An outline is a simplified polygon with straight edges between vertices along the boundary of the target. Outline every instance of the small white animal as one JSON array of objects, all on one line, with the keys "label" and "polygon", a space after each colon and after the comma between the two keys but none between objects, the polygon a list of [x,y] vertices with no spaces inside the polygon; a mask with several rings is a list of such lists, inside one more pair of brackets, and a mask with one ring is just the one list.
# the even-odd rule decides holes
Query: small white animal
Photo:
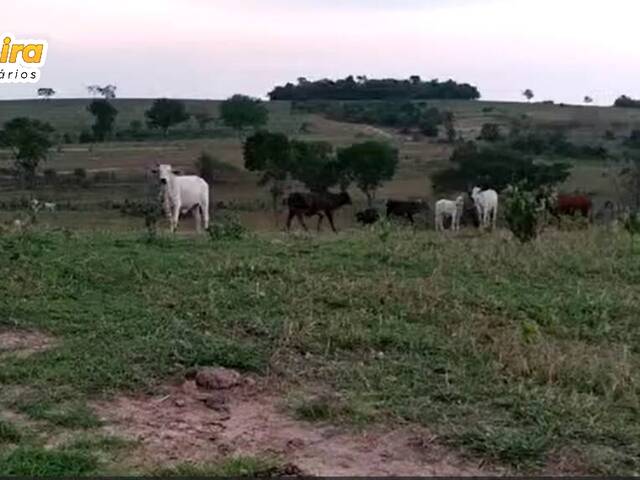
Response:
[{"label": "small white animal", "polygon": [[209,184],[199,176],[177,176],[181,172],[172,170],[171,164],[158,165],[152,172],[157,175],[161,188],[161,194],[164,211],[169,220],[171,232],[175,232],[178,225],[180,214],[185,213],[194,209],[197,229],[199,232],[201,225],[208,230],[210,218],[209,209],[210,199]]},{"label": "small white animal", "polygon": [[478,215],[481,227],[486,229],[490,226],[495,229],[497,220],[498,208],[498,193],[494,190],[490,189],[482,191],[480,187],[474,187],[471,194],[471,198],[473,199]]},{"label": "small white animal", "polygon": [[435,206],[435,223],[437,231],[444,231],[444,221],[445,217],[450,217],[452,221],[451,226],[451,230],[456,231],[460,230],[460,219],[461,219],[464,207],[464,198],[460,195],[455,201],[444,199],[438,201]]},{"label": "small white animal", "polygon": [[57,206],[55,203],[51,202],[44,202],[43,205],[44,209],[49,212],[55,212]]}]

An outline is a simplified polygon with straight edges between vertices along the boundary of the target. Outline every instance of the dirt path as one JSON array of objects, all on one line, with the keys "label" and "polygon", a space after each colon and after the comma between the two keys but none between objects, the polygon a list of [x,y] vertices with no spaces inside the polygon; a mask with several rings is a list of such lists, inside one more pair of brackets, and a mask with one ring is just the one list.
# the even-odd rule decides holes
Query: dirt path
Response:
[{"label": "dirt path", "polygon": [[131,467],[145,469],[151,466],[185,463],[212,463],[230,456],[276,457],[282,461],[293,464],[305,474],[325,476],[386,475],[414,476],[423,475],[477,475],[490,473],[474,466],[433,442],[433,436],[418,427],[397,429],[379,428],[358,433],[344,428],[309,423],[293,419],[281,410],[282,397],[262,387],[251,384],[224,391],[204,392],[192,381],[187,381],[181,385],[168,387],[157,397],[120,397],[112,401],[94,405],[99,414],[109,425],[104,429],[110,434],[126,437],[140,441],[140,450],[133,457]]}]

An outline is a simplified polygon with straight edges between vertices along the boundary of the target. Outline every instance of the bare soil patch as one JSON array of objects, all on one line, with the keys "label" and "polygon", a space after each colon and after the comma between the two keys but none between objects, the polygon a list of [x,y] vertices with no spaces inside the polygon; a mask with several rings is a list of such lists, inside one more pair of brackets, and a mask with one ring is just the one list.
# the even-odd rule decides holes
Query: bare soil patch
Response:
[{"label": "bare soil patch", "polygon": [[347,428],[304,422],[292,418],[282,411],[282,395],[267,382],[244,378],[236,385],[229,388],[208,389],[199,387],[195,378],[181,384],[164,387],[159,395],[152,396],[122,397],[95,403],[94,408],[107,424],[104,428],[108,434],[126,437],[139,442],[139,450],[131,456],[131,467],[145,469],[163,465],[168,466],[181,463],[213,463],[232,456],[253,456],[275,458],[294,466],[294,470],[307,475],[394,475],[407,476],[430,475],[477,475],[490,473],[463,460],[434,441],[434,437],[423,429],[416,427],[391,428],[380,427],[362,432],[355,432]]},{"label": "bare soil patch", "polygon": [[55,339],[41,332],[30,330],[0,329],[0,360],[3,356],[10,355],[22,358],[27,357],[35,353],[47,350],[55,344]]}]

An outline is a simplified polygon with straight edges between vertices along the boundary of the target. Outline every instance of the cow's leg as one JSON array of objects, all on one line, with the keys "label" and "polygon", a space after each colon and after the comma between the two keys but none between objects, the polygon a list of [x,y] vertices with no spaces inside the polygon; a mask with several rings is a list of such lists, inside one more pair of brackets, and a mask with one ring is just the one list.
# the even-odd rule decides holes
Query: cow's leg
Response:
[{"label": "cow's leg", "polygon": [[325,212],[330,224],[332,229],[334,233],[337,233],[337,231],[334,224],[332,212],[327,210],[326,212]]},{"label": "cow's leg", "polygon": [[292,221],[295,215],[295,211],[294,213],[290,208],[286,224],[287,231],[289,231],[291,226]]},{"label": "cow's leg", "polygon": [[202,217],[201,212],[201,208],[198,204],[198,206],[196,206],[193,212],[193,214],[195,222],[196,232],[200,234],[201,228]]},{"label": "cow's leg", "polygon": [[492,227],[493,230],[495,230],[497,226],[498,208],[498,207],[497,204],[493,210]]},{"label": "cow's leg", "polygon": [[437,232],[441,232],[442,230],[442,215],[436,215],[435,218],[435,228]]},{"label": "cow's leg", "polygon": [[173,234],[177,229],[180,215],[181,204],[176,204],[172,213],[172,221],[171,228]]},{"label": "cow's leg", "polygon": [[308,231],[308,229],[304,221],[302,212],[297,212],[296,215],[300,224],[301,224],[305,231]]},{"label": "cow's leg", "polygon": [[317,232],[319,233],[321,230],[321,225],[324,218],[324,216],[323,214],[319,212],[318,215]]},{"label": "cow's leg", "polygon": [[201,206],[201,212],[203,220],[203,226],[205,230],[205,231],[209,229],[210,221],[209,201],[206,197],[204,202]]},{"label": "cow's leg", "polygon": [[411,213],[407,213],[407,217],[411,224],[414,225],[415,223],[413,218],[413,214]]}]

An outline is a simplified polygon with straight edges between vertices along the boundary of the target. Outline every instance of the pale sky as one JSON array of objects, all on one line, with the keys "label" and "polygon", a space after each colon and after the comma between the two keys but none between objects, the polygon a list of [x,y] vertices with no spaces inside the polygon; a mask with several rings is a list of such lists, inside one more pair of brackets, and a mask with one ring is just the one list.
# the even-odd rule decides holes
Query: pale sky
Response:
[{"label": "pale sky", "polygon": [[42,38],[49,42],[48,58],[39,85],[0,85],[0,98],[34,98],[37,87],[53,87],[60,97],[87,96],[86,85],[116,83],[119,97],[224,98],[238,92],[263,97],[275,86],[304,76],[310,79],[343,77],[350,74],[374,77],[407,77],[416,73],[426,79],[452,79],[477,85],[486,100],[518,100],[523,89],[532,88],[538,100],[579,103],[588,94],[599,104],[610,104],[620,93],[640,97],[640,0],[150,0],[5,0],[0,8],[1,31],[22,38]]}]

